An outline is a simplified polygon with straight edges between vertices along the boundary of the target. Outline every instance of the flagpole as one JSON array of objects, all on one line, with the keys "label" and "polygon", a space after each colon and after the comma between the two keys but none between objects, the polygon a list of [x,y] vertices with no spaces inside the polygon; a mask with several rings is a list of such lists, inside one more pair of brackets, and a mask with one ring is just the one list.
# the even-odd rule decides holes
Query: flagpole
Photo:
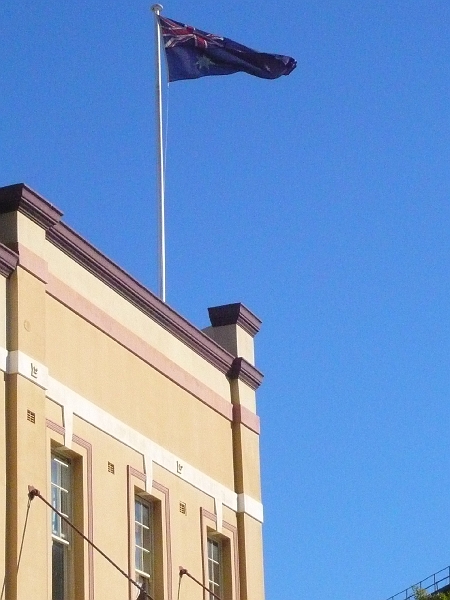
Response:
[{"label": "flagpole", "polygon": [[162,102],[162,78],[161,55],[161,35],[158,17],[163,8],[161,4],[154,4],[151,8],[155,15],[156,70],[156,109],[157,131],[157,156],[158,204],[158,233],[159,297],[164,303],[166,300],[166,273],[165,244],[165,191],[164,168],[163,137]]}]

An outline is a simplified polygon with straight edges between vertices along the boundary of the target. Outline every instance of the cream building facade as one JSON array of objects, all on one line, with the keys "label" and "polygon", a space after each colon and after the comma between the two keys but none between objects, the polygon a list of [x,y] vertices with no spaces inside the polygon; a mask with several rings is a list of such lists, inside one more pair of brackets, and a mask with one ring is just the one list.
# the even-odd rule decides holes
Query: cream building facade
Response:
[{"label": "cream building facade", "polygon": [[4,577],[1,600],[120,600],[136,598],[140,591],[39,498],[29,499],[27,486],[32,486],[129,576],[139,582],[153,600],[209,600],[214,597],[190,577],[179,578],[180,566],[222,600],[264,600],[258,415],[254,395],[263,377],[254,365],[253,340],[261,321],[240,303],[208,309],[211,326],[201,332],[62,222],[62,212],[24,184],[0,188],[0,369],[3,373],[0,386],[0,529],[4,542],[0,548],[0,577]]}]

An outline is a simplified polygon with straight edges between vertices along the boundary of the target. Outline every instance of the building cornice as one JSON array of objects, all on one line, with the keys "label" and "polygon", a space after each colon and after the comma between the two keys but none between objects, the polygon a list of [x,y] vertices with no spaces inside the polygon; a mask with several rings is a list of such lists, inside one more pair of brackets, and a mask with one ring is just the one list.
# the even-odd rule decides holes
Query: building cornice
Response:
[{"label": "building cornice", "polygon": [[18,254],[4,245],[0,243],[0,275],[5,277],[9,277],[16,267],[18,263],[19,258]]},{"label": "building cornice", "polygon": [[22,213],[47,230],[59,222],[63,214],[60,210],[23,183],[20,183],[0,188],[0,214],[17,211]]},{"label": "building cornice", "polygon": [[[262,380],[262,375],[258,370],[243,359],[237,359],[230,353],[180,315],[75,231],[60,220],[64,213],[23,183],[0,188],[0,214],[15,211],[21,212],[45,229],[47,240],[144,313],[224,374],[231,379],[240,379],[253,389],[257,388]],[[226,317],[234,319],[253,336],[259,328],[260,321],[242,304],[231,304],[228,312],[233,316]],[[9,255],[6,248],[5,261]]]},{"label": "building cornice", "polygon": [[227,375],[229,379],[237,379],[248,385],[252,390],[256,390],[262,382],[263,378],[263,374],[243,357],[236,357],[233,361],[231,367],[228,372]]}]

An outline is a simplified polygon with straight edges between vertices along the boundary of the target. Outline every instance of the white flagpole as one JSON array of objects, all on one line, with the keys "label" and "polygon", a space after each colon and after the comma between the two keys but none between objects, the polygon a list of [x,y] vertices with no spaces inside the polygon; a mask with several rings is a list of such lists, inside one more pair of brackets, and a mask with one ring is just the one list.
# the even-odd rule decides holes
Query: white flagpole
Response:
[{"label": "white flagpole", "polygon": [[163,8],[161,4],[155,4],[151,8],[155,15],[156,69],[157,73],[156,82],[156,105],[157,127],[157,162],[159,202],[158,252],[159,260],[159,297],[164,303],[166,300],[166,286],[165,233],[165,191],[164,168],[163,137],[162,106],[162,78],[161,55],[161,34],[159,24],[158,17]]}]

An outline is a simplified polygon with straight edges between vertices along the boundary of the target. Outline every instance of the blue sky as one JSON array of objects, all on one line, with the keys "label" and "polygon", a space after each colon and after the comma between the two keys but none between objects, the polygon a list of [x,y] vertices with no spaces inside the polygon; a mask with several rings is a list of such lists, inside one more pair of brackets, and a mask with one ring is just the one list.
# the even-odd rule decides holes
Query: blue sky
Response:
[{"label": "blue sky", "polygon": [[[167,169],[167,298],[170,305],[201,328],[208,325],[206,306],[242,301],[264,321],[257,339],[257,364],[266,376],[257,398],[262,424],[262,455],[267,599],[333,598],[382,600],[450,563],[445,541],[450,511],[449,429],[450,413],[450,168],[450,4],[443,0],[309,0],[276,4],[265,1],[186,2],[166,1],[163,15],[264,51],[292,55],[299,63],[292,75],[271,82],[240,74],[173,83],[165,93],[168,104]],[[157,291],[154,86],[154,33],[150,3],[96,0],[75,2],[3,0],[1,14],[0,185],[24,181],[64,211],[64,220],[153,290]]]}]

